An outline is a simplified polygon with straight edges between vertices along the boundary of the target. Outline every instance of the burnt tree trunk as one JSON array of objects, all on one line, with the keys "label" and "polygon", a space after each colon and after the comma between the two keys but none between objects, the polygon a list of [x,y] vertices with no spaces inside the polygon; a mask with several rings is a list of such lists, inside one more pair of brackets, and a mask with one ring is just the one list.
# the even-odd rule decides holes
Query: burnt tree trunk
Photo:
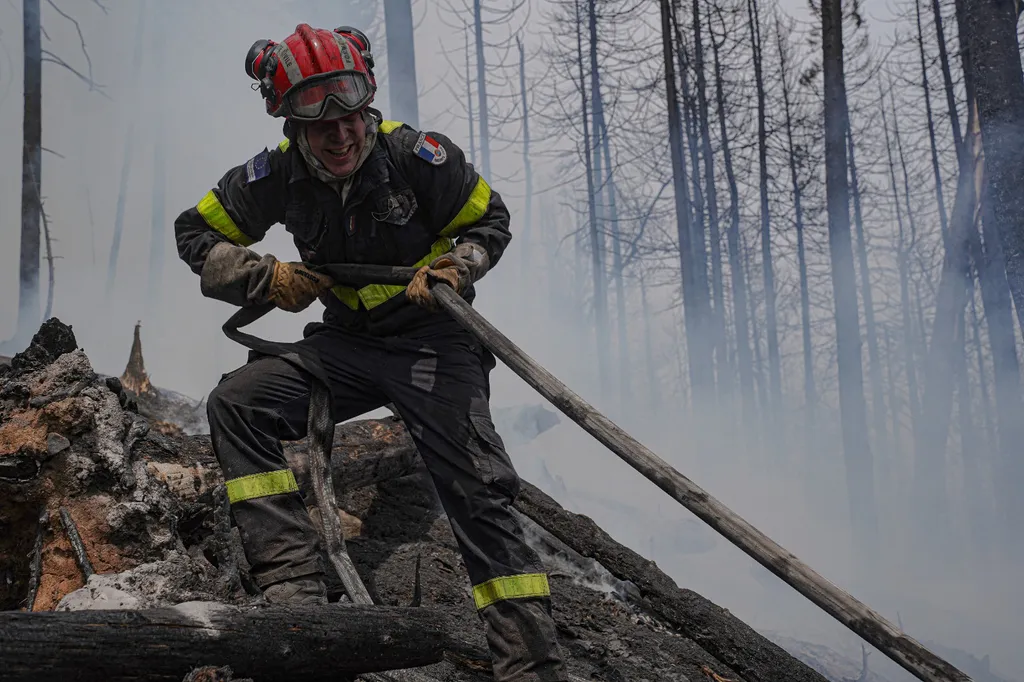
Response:
[{"label": "burnt tree trunk", "polygon": [[804,390],[806,417],[806,435],[809,437],[816,420],[817,397],[813,366],[813,350],[811,333],[810,302],[802,198],[802,189],[800,184],[797,166],[796,148],[794,144],[790,80],[790,65],[781,26],[777,21],[776,25],[780,64],[780,77],[783,99],[788,158],[795,216],[794,226],[796,234],[800,297],[801,323],[801,333],[803,346]]},{"label": "burnt tree trunk", "polygon": [[[167,119],[164,113],[164,101],[162,95],[156,98],[152,134],[154,138],[151,219],[150,255],[149,262],[147,299],[149,310],[157,310],[161,304],[163,268],[166,257],[166,234],[168,222],[166,215],[167,169],[167,137],[165,128]],[[167,75],[166,48],[167,22],[171,20],[173,12],[168,11],[166,3],[158,3],[155,10],[158,14],[158,20],[163,30],[155,30],[152,42],[153,56],[161,75]],[[148,7],[154,6],[151,2]]]},{"label": "burnt tree trunk", "polygon": [[638,587],[646,601],[658,615],[696,641],[709,653],[723,661],[751,682],[766,682],[780,680],[791,682],[823,682],[824,677],[804,664],[797,662],[779,647],[743,623],[730,612],[715,605],[693,591],[679,588],[672,579],[651,562],[616,542],[590,519],[565,510],[554,500],[530,484],[525,482],[514,506],[580,555],[597,560],[617,578],[630,581]]},{"label": "burnt tree trunk", "polygon": [[[956,194],[937,295],[931,336],[925,360],[924,378],[925,386],[919,432],[915,446],[915,482],[921,513],[918,523],[929,524],[929,503],[943,488],[944,480],[940,478],[949,431],[955,382],[954,367],[958,366],[958,356],[963,354],[963,336],[957,334],[966,306],[968,289],[971,285],[970,248],[972,234],[976,235],[975,219],[978,203],[976,184],[982,169],[974,164],[976,138],[969,133],[967,144],[958,156],[961,160]],[[969,114],[967,123],[972,124],[973,116]],[[938,470],[932,467],[935,461],[939,462]]]},{"label": "burnt tree trunk", "polygon": [[609,221],[609,230],[612,246],[612,265],[616,296],[616,326],[618,345],[619,400],[624,404],[628,404],[632,399],[632,390],[627,329],[627,300],[621,232],[617,207],[617,190],[613,166],[611,162],[610,142],[605,120],[602,120],[602,144],[604,156],[608,165],[608,172],[605,187],[608,199]]},{"label": "burnt tree trunk", "polygon": [[943,76],[944,89],[950,122],[956,151],[961,163],[962,145],[962,136],[949,60],[941,11],[940,0],[931,0],[941,69]]},{"label": "burnt tree trunk", "polygon": [[[690,58],[689,49],[680,19],[682,4],[678,3],[674,15],[674,27],[677,64],[680,80],[680,94],[683,104],[682,113],[690,164],[690,184],[692,201],[691,240],[693,256],[693,281],[700,307],[701,335],[706,346],[707,358],[711,362],[713,351],[713,341],[710,336],[712,329],[709,325],[711,317],[710,297],[707,274],[707,254],[704,229],[705,213],[705,200],[701,182],[701,169],[697,127],[698,114],[696,101],[690,86]],[[713,372],[713,366],[709,366],[709,371]]]},{"label": "burnt tree trunk", "polygon": [[848,125],[848,113],[844,72],[842,14],[842,0],[821,0],[824,91],[825,165],[830,254],[835,304],[840,413],[848,496],[856,548],[870,556],[877,545],[877,522],[871,449],[867,437],[867,421],[863,387],[863,372],[860,349],[860,335],[852,243],[850,234],[848,172],[845,138]]},{"label": "burnt tree trunk", "polygon": [[780,418],[782,405],[781,382],[781,363],[779,345],[774,267],[771,246],[771,227],[769,197],[768,192],[766,96],[763,72],[762,44],[760,32],[759,8],[756,0],[747,0],[747,11],[750,27],[757,102],[758,134],[758,155],[760,206],[760,229],[763,283],[765,299],[765,329],[767,346],[770,395],[769,413],[775,418]]},{"label": "burnt tree trunk", "polygon": [[473,0],[473,25],[474,29],[477,79],[478,110],[479,116],[478,122],[480,149],[480,171],[482,176],[489,181],[491,180],[490,153],[490,137],[488,103],[487,97],[486,66],[483,33],[483,26],[481,0]]},{"label": "burnt tree trunk", "polygon": [[470,64],[470,50],[469,27],[467,23],[465,31],[465,73],[467,105],[469,137],[469,158],[471,163],[477,165],[475,131],[475,122],[473,101],[472,82]]},{"label": "burnt tree trunk", "polygon": [[532,265],[531,258],[530,242],[533,217],[533,181],[530,151],[529,106],[526,88],[525,65],[525,53],[521,39],[517,37],[516,41],[519,54],[519,81],[521,97],[523,136],[523,159],[525,190],[522,234],[518,237],[521,241],[521,255],[520,259],[521,267],[520,276],[524,283],[528,280],[528,268]]},{"label": "burnt tree trunk", "polygon": [[41,69],[42,61],[40,7],[40,0],[23,0],[24,57],[24,79],[21,214],[18,321],[12,345],[15,351],[22,350],[40,324],[40,275],[41,219],[42,214],[41,193]]},{"label": "burnt tree trunk", "polygon": [[677,230],[679,248],[688,366],[694,405],[713,392],[713,375],[710,370],[710,353],[705,353],[706,339],[703,333],[702,304],[700,300],[695,269],[692,218],[684,152],[683,127],[674,62],[673,27],[676,21],[676,7],[667,0],[662,0],[661,7],[663,54],[665,73],[669,136],[673,172]]},{"label": "burnt tree trunk", "polygon": [[919,53],[921,65],[923,97],[924,97],[930,149],[935,186],[936,198],[943,241],[948,246],[950,236],[946,209],[943,195],[942,182],[936,139],[935,127],[930,98],[930,85],[927,70],[927,62],[924,47],[920,7],[920,3],[915,1],[915,8]]},{"label": "burnt tree trunk", "polygon": [[871,279],[861,201],[860,182],[855,159],[855,146],[852,127],[847,128],[847,141],[849,156],[849,173],[854,209],[854,221],[858,259],[861,273],[861,296],[864,307],[865,330],[867,339],[869,364],[869,380],[871,387],[873,423],[876,441],[882,450],[886,450],[887,433],[876,322]]},{"label": "burnt tree trunk", "polygon": [[389,86],[389,94],[392,116],[397,120],[402,121],[415,128],[419,128],[418,99],[418,89],[414,43],[414,25],[411,0],[384,0]]},{"label": "burnt tree trunk", "polygon": [[591,129],[584,64],[582,41],[582,25],[579,10],[579,0],[576,3],[577,19],[577,53],[581,109],[583,123],[585,170],[587,181],[587,201],[590,245],[591,249],[595,337],[598,354],[598,369],[600,385],[603,389],[609,386],[608,372],[609,368],[607,285],[604,259],[603,236],[599,222],[597,198],[599,170],[597,166],[599,162],[599,148],[592,144],[593,136],[600,133]]},{"label": "burnt tree trunk", "polygon": [[898,248],[897,259],[899,275],[901,321],[903,330],[903,339],[904,359],[911,424],[912,444],[915,448],[920,440],[920,417],[919,394],[912,336],[909,293],[909,252],[912,245],[907,245],[895,166],[889,134],[888,119],[885,111],[884,98],[880,96],[883,132],[886,143],[890,181],[898,230]]},{"label": "burnt tree trunk", "polygon": [[717,386],[722,393],[729,394],[733,391],[734,383],[726,340],[725,319],[725,301],[719,221],[719,210],[715,176],[714,152],[711,138],[704,56],[704,50],[700,12],[700,0],[693,0],[692,7],[694,43],[694,66],[696,77],[696,89],[698,109],[698,120],[704,169],[704,179],[708,226],[708,239],[710,243],[712,307],[709,326],[714,339],[715,358],[717,369]]},{"label": "burnt tree trunk", "polygon": [[[1024,78],[1017,35],[1017,23],[1020,10],[1019,3],[1009,0],[964,0],[964,33],[970,54],[968,73],[975,98],[985,158],[985,182],[982,214],[986,243],[991,235],[1001,248],[1007,281],[1020,325],[1024,326],[1024,190],[1024,164],[1020,161],[1024,153]],[[1024,459],[1020,451],[1024,428],[1020,415],[1019,368],[1014,368],[1015,375],[1006,379],[1015,385],[1005,387],[1005,398],[1014,405],[1011,411],[1017,418],[1005,424],[1007,431],[1000,433],[1003,446],[998,479],[1001,483],[1001,512],[1004,522],[1010,524],[1024,516],[1024,499],[1016,492],[1016,486],[1024,477]]]},{"label": "burnt tree trunk", "polygon": [[[709,31],[714,59],[716,103],[723,161],[729,192],[729,224],[727,230],[727,245],[733,302],[733,318],[738,372],[742,404],[742,421],[754,420],[756,414],[754,395],[753,365],[747,295],[747,279],[745,275],[740,243],[740,217],[738,185],[732,161],[726,117],[726,102],[720,57],[721,44],[717,39],[712,28],[709,12]],[[723,34],[725,33],[724,19],[722,20]]]}]

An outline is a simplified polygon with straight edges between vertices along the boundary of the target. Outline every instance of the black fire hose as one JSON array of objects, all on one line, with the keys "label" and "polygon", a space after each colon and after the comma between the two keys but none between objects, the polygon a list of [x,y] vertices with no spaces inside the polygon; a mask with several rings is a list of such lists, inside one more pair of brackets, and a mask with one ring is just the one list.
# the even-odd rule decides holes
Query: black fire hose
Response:
[{"label": "black fire hose", "polygon": [[[860,637],[877,648],[920,680],[927,682],[972,682],[971,678],[921,645],[853,596],[827,580],[656,455],[572,391],[500,332],[447,285],[433,287],[432,292],[440,307],[461,325],[476,336],[491,352],[558,409],[641,474],[739,548]],[[293,344],[264,341],[238,330],[263,316],[273,307],[265,307],[239,310],[223,327],[225,334],[233,340],[258,352],[280,356],[308,370],[326,387],[326,377],[318,361]],[[417,268],[340,264],[316,267],[339,283],[359,286],[371,283],[390,284],[408,284]],[[319,433],[317,446],[309,449],[329,458],[334,426],[320,423],[310,434]],[[330,415],[330,408],[315,410],[310,406],[311,423],[314,414]],[[337,518],[322,505],[322,519]],[[329,401],[329,393],[314,390],[313,395]]]}]

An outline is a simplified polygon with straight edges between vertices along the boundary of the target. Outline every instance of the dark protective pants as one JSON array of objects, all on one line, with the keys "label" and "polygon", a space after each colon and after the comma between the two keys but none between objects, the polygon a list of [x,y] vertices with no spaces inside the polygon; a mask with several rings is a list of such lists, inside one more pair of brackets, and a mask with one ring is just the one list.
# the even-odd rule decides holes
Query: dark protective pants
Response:
[{"label": "dark protective pants", "polygon": [[[503,682],[559,682],[569,679],[556,642],[547,578],[535,552],[524,542],[521,528],[508,509],[519,490],[519,479],[490,418],[488,373],[494,366],[494,358],[473,336],[444,315],[435,324],[401,336],[379,337],[357,334],[326,324],[309,325],[300,344],[316,350],[331,386],[335,422],[345,421],[392,402],[400,413],[430,473],[457,540],[472,583],[476,605],[485,624],[496,680]],[[233,513],[254,578],[261,588],[288,579],[320,572],[319,539],[283,454],[281,441],[305,437],[312,376],[281,358],[261,355],[223,378],[207,399],[213,447],[224,473]]]}]

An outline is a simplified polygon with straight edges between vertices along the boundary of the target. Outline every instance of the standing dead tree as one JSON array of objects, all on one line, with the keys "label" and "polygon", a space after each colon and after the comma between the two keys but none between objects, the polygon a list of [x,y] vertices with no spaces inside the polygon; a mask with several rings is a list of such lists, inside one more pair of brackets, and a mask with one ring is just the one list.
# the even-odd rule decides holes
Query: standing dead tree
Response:
[{"label": "standing dead tree", "polygon": [[[991,240],[1002,249],[1008,287],[1015,305],[1019,323],[1024,327],[1024,191],[1024,165],[1020,162],[1024,151],[1024,86],[1016,24],[1022,9],[1020,2],[1005,0],[964,0],[962,35],[970,54],[969,68],[965,68],[973,91],[984,150],[986,180],[981,204],[986,244]],[[1020,418],[1019,368],[1014,367],[1014,376],[1002,378],[1013,385],[1004,387],[1004,399],[1013,407],[1007,412],[1017,414],[1017,419],[1000,423],[1001,457],[999,477],[1002,520],[1008,530],[1021,516],[1024,504],[1015,489],[1024,476],[1024,459],[1020,454],[1020,443],[1024,430]],[[1014,552],[1021,552],[1020,543],[1015,543]]]},{"label": "standing dead tree", "polygon": [[[87,85],[91,91],[102,92],[102,87],[93,80],[91,62],[84,37],[76,20],[51,0],[46,3],[62,18],[72,23],[78,34],[87,68],[83,70],[76,68],[52,51],[43,47],[42,40],[44,34],[40,0],[23,0],[23,87],[24,91],[21,212],[18,315],[15,333],[6,345],[12,353],[23,349],[40,324],[40,272],[42,233],[45,228],[46,257],[49,270],[49,287],[46,315],[51,311],[55,279],[52,240],[44,213],[41,176],[42,168],[42,64],[46,61],[62,67]],[[97,6],[106,11],[98,1]]]},{"label": "standing dead tree", "polygon": [[384,0],[384,13],[385,17],[391,115],[397,120],[403,121],[414,127],[419,128],[418,92],[414,43],[414,24],[411,0]]},{"label": "standing dead tree", "polygon": [[715,15],[721,28],[721,39],[714,29],[710,10],[708,14],[708,31],[713,52],[716,102],[720,143],[729,196],[729,223],[726,230],[728,257],[733,308],[734,341],[742,405],[742,419],[750,423],[756,416],[754,397],[754,380],[748,300],[748,284],[742,261],[740,241],[740,202],[738,184],[735,172],[727,122],[727,108],[721,52],[729,32],[721,8],[715,7]]},{"label": "standing dead tree", "polygon": [[849,189],[847,176],[846,133],[849,124],[843,58],[842,0],[821,0],[824,94],[825,160],[829,237],[835,305],[837,356],[839,371],[839,393],[844,456],[847,472],[847,486],[855,543],[861,551],[871,552],[877,545],[877,523],[871,450],[867,437],[866,409],[863,390],[863,373],[860,349],[860,332],[849,215]]}]

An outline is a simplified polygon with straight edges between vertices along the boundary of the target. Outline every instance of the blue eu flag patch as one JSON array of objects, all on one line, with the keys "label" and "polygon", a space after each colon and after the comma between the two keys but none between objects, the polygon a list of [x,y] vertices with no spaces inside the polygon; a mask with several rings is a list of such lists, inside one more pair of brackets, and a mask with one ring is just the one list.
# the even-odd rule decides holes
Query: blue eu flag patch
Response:
[{"label": "blue eu flag patch", "polygon": [[268,176],[270,173],[269,154],[270,155],[269,149],[265,149],[247,162],[245,167],[246,171],[247,184]]}]

